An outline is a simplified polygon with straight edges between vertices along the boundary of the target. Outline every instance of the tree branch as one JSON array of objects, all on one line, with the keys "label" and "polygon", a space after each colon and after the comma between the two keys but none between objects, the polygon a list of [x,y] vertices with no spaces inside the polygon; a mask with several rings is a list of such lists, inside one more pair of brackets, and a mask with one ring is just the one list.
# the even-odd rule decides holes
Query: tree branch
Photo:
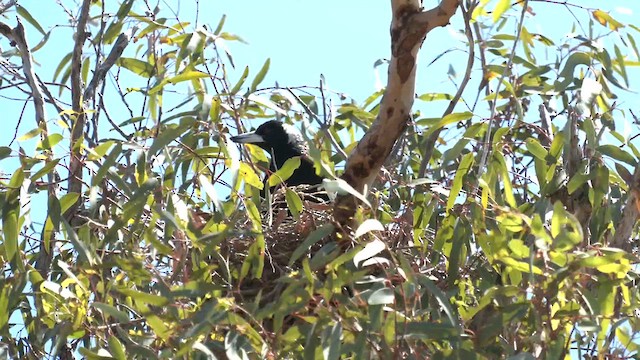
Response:
[{"label": "tree branch", "polygon": [[524,0],[523,7],[518,24],[516,35],[508,61],[497,83],[493,101],[491,104],[491,113],[489,117],[488,127],[485,134],[484,145],[478,165],[478,170],[477,177],[478,179],[483,175],[488,159],[489,153],[491,149],[492,128],[494,124],[494,120],[496,116],[498,99],[500,92],[500,88],[506,76],[510,75],[518,43],[519,43],[524,25],[525,16],[528,8],[528,0]]},{"label": "tree branch", "polygon": [[[357,191],[366,195],[372,183],[378,174],[385,160],[391,152],[396,141],[406,129],[410,121],[411,111],[415,95],[416,60],[418,51],[428,32],[436,27],[446,26],[459,5],[459,0],[443,0],[439,6],[427,11],[422,11],[419,0],[392,0],[391,43],[392,55],[388,71],[388,83],[380,105],[380,109],[378,117],[350,155],[342,178]],[[348,227],[359,203],[353,195],[340,195],[336,200],[334,207],[334,217],[337,223],[343,227]]]},{"label": "tree branch", "polygon": [[11,0],[4,4],[0,4],[0,14],[4,13],[7,10],[17,4],[17,0]]},{"label": "tree branch", "polygon": [[[469,46],[469,50],[466,68],[464,76],[456,93],[450,102],[446,110],[442,115],[442,118],[452,113],[461,97],[471,77],[471,73],[475,58],[475,47],[473,33],[471,29],[470,21],[469,17],[471,10],[462,8],[462,12],[465,22],[465,33]],[[435,148],[435,144],[444,128],[443,126],[434,132],[427,138],[423,147],[425,151],[419,167],[418,178],[425,178],[427,167],[433,154]]]},{"label": "tree branch", "polygon": [[[52,161],[53,155],[52,150],[49,144],[49,140],[43,88],[34,70],[32,56],[25,32],[24,27],[19,18],[17,18],[17,26],[12,29],[5,24],[0,23],[0,33],[8,37],[17,48],[19,50],[22,62],[22,67],[26,81],[30,88],[34,106],[36,121],[41,131],[40,138],[43,145],[43,152],[45,156],[45,166]],[[34,267],[43,279],[48,279],[49,272],[51,268],[53,253],[53,244],[56,240],[52,237],[46,242],[43,235],[42,241],[40,242]],[[47,173],[48,185],[48,198],[57,197],[57,180],[59,176],[55,168]],[[41,315],[40,311],[42,308],[42,297],[36,296],[35,300],[39,315]],[[44,327],[38,315],[36,325],[41,332]],[[47,213],[52,213],[50,208]]]},{"label": "tree branch", "polygon": [[84,92],[83,99],[85,103],[91,102],[95,98],[96,90],[102,84],[111,68],[120,57],[130,42],[137,29],[135,28],[119,35],[114,44],[114,45],[106,59],[96,69],[92,78]]},{"label": "tree branch", "polygon": [[629,182],[629,195],[623,211],[622,216],[615,229],[615,233],[609,244],[612,247],[619,248],[628,252],[632,252],[633,244],[631,240],[631,236],[637,222],[640,217],[640,164],[635,169],[633,177]]},{"label": "tree branch", "polygon": [[[91,0],[84,0],[81,7],[75,34],[75,42],[72,54],[71,63],[71,74],[70,78],[72,98],[72,108],[76,119],[73,123],[71,134],[71,156],[69,169],[68,192],[82,194],[82,176],[83,162],[81,158],[81,147],[78,143],[83,141],[86,116],[82,98],[83,92],[83,85],[81,75],[83,46],[86,39],[85,29],[87,24]],[[72,220],[82,202],[82,195],[75,204],[69,208],[66,214],[68,221],[73,224]]]}]

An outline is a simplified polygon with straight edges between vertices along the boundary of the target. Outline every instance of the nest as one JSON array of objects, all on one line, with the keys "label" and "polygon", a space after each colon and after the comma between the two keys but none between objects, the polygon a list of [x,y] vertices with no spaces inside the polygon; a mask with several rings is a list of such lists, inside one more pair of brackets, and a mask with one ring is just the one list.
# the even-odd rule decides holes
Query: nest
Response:
[{"label": "nest", "polygon": [[[268,281],[270,277],[278,277],[287,271],[293,270],[289,265],[292,255],[310,234],[321,226],[331,221],[331,211],[332,207],[325,192],[306,185],[287,188],[295,193],[296,193],[302,202],[302,209],[298,212],[292,211],[286,199],[286,188],[281,187],[271,195],[271,202],[263,201],[263,205],[261,210],[262,230],[266,245],[265,252],[265,266],[263,274],[263,280]],[[255,243],[257,234],[251,231],[252,225],[248,216],[244,214],[244,218],[236,223],[238,230],[237,235],[227,239],[221,243],[221,254],[227,258],[231,267],[240,267],[248,255],[250,247]],[[306,250],[306,256],[310,256],[328,241],[326,239],[316,243]],[[295,269],[300,264],[294,264]]]}]

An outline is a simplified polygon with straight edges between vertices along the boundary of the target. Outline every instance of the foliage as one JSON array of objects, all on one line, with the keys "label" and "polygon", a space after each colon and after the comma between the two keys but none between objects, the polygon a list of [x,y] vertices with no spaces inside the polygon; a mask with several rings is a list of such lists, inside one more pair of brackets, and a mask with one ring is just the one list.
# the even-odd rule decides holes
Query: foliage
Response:
[{"label": "foliage", "polygon": [[[312,206],[290,189],[283,197],[298,225],[284,231],[283,219],[260,199],[261,172],[269,167],[265,153],[251,146],[238,152],[228,137],[273,117],[302,127],[319,170],[327,177],[338,175],[347,155],[377,115],[379,91],[361,103],[320,87],[261,87],[271,62],[256,70],[241,66],[229,48],[243,39],[225,29],[225,18],[208,30],[151,10],[142,14],[140,2],[126,0],[115,10],[100,2],[86,1],[92,24],[80,57],[69,47],[59,64],[37,56],[55,30],[47,30],[24,7],[16,6],[19,21],[31,24],[33,60],[56,68],[52,81],[39,80],[53,118],[40,119],[19,140],[41,139],[31,153],[14,144],[0,148],[2,167],[11,171],[0,183],[1,235],[0,343],[4,352],[18,358],[65,357],[75,353],[88,358],[428,358],[567,358],[584,355],[617,358],[638,356],[637,228],[626,214],[639,188],[638,149],[634,141],[638,122],[630,109],[622,109],[615,100],[630,89],[630,66],[638,66],[637,26],[620,23],[608,12],[576,6],[576,36],[557,40],[537,32],[518,16],[543,17],[546,11],[559,11],[559,4],[525,5],[503,1],[466,3],[462,33],[479,90],[459,84],[463,98],[443,117],[428,111],[433,102],[453,99],[456,91],[419,94],[414,126],[399,143],[357,216],[359,227],[351,239],[332,238],[333,226],[329,219],[303,209]],[[19,88],[34,98],[40,90],[22,74],[20,52],[13,47],[3,54],[1,85]],[[82,193],[68,192],[71,156],[82,155]],[[80,141],[72,142],[73,130],[81,117],[87,118]],[[91,89],[91,84],[103,84],[79,97],[73,100],[73,88]],[[109,56],[124,43],[125,52]],[[333,112],[329,99],[339,104]]]}]

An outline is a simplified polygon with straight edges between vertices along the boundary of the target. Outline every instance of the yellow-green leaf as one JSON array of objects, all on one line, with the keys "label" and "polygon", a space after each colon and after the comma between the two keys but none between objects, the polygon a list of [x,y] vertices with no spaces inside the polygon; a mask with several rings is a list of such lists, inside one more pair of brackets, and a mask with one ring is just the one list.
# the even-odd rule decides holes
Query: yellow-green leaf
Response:
[{"label": "yellow-green leaf", "polygon": [[300,197],[296,192],[289,188],[286,188],[285,198],[289,211],[293,214],[294,219],[298,219],[300,214],[303,210],[303,206],[302,201]]},{"label": "yellow-green leaf", "polygon": [[469,172],[474,161],[474,153],[467,153],[463,158],[460,163],[455,175],[454,178],[449,197],[447,201],[447,206],[446,208],[448,212],[454,205],[459,193],[463,186],[463,180],[465,175]]},{"label": "yellow-green leaf", "polygon": [[526,144],[527,150],[529,150],[533,156],[542,160],[545,160],[548,154],[547,150],[535,139],[531,138],[526,140]]},{"label": "yellow-green leaf", "polygon": [[151,89],[149,90],[149,94],[154,94],[160,91],[163,87],[169,83],[176,84],[181,82],[193,80],[195,79],[206,78],[210,77],[210,75],[206,73],[199,71],[189,70],[191,71],[186,71],[182,73],[171,78],[166,79],[162,81]]},{"label": "yellow-green leaf", "polygon": [[263,66],[254,79],[251,86],[251,92],[254,92],[257,88],[258,85],[263,81],[266,74],[270,66],[270,59],[268,58],[265,62]]},{"label": "yellow-green leaf", "polygon": [[300,167],[301,161],[300,157],[293,157],[285,161],[282,167],[270,176],[268,180],[269,187],[275,186],[285,181],[291,177],[294,171]]},{"label": "yellow-green leaf", "polygon": [[604,26],[608,26],[612,30],[616,31],[620,28],[624,28],[624,25],[616,20],[607,13],[599,9],[592,12],[593,18],[599,23]]},{"label": "yellow-green leaf", "polygon": [[153,65],[148,62],[133,58],[119,58],[116,63],[117,65],[143,77],[148,78],[153,75],[155,70]]},{"label": "yellow-green leaf", "polygon": [[246,184],[250,185],[256,188],[261,189],[265,186],[263,183],[255,172],[250,166],[245,163],[240,163],[239,174]]},{"label": "yellow-green leaf", "polygon": [[493,21],[494,23],[498,22],[503,14],[509,9],[511,5],[511,1],[509,0],[499,0],[498,4],[496,6],[493,11]]}]

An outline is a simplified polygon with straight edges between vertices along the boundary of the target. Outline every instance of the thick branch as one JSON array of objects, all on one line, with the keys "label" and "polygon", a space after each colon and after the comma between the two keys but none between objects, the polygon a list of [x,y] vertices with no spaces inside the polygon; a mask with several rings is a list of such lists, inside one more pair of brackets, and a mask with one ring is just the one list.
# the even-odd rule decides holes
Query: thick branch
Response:
[{"label": "thick branch", "polygon": [[[82,171],[81,146],[79,146],[79,142],[83,141],[86,116],[82,100],[83,90],[83,85],[81,75],[83,46],[86,39],[85,29],[87,24],[91,0],[83,0],[76,28],[75,42],[72,54],[71,65],[71,74],[70,78],[72,98],[72,106],[76,119],[72,126],[71,135],[71,149],[70,170],[68,185],[68,192],[81,194],[82,190]],[[80,196],[78,202],[71,207],[67,213],[70,220],[77,211],[82,199]]]},{"label": "thick branch", "polygon": [[46,113],[44,105],[45,104],[43,92],[33,68],[31,53],[26,37],[22,23],[18,19],[18,25],[12,30],[13,40],[20,52],[23,64],[23,70],[28,84],[32,91],[32,95],[36,117],[36,121],[43,132],[43,136],[48,137],[46,122]]},{"label": "thick branch", "polygon": [[[459,0],[443,0],[439,6],[428,11],[422,12],[419,0],[392,0],[391,44],[392,56],[389,66],[387,87],[381,101],[379,114],[374,123],[350,155],[342,178],[356,190],[366,195],[370,186],[379,172],[385,160],[391,152],[394,144],[405,130],[410,120],[415,91],[416,60],[418,51],[428,32],[436,27],[447,25],[459,5]],[[350,195],[341,195],[336,200],[334,207],[334,219],[342,226],[348,225],[356,211],[358,203],[356,198]]]},{"label": "thick branch", "polygon": [[120,34],[106,59],[96,69],[92,78],[84,92],[84,102],[87,103],[93,101],[97,90],[105,79],[108,72],[120,57],[130,42],[131,39],[135,32],[134,28],[133,30]]},{"label": "thick branch", "polygon": [[616,227],[614,237],[609,243],[610,246],[622,249],[630,253],[634,245],[631,240],[631,236],[639,218],[640,218],[640,165],[637,165],[632,178],[629,182],[629,195],[623,211],[622,216]]}]

